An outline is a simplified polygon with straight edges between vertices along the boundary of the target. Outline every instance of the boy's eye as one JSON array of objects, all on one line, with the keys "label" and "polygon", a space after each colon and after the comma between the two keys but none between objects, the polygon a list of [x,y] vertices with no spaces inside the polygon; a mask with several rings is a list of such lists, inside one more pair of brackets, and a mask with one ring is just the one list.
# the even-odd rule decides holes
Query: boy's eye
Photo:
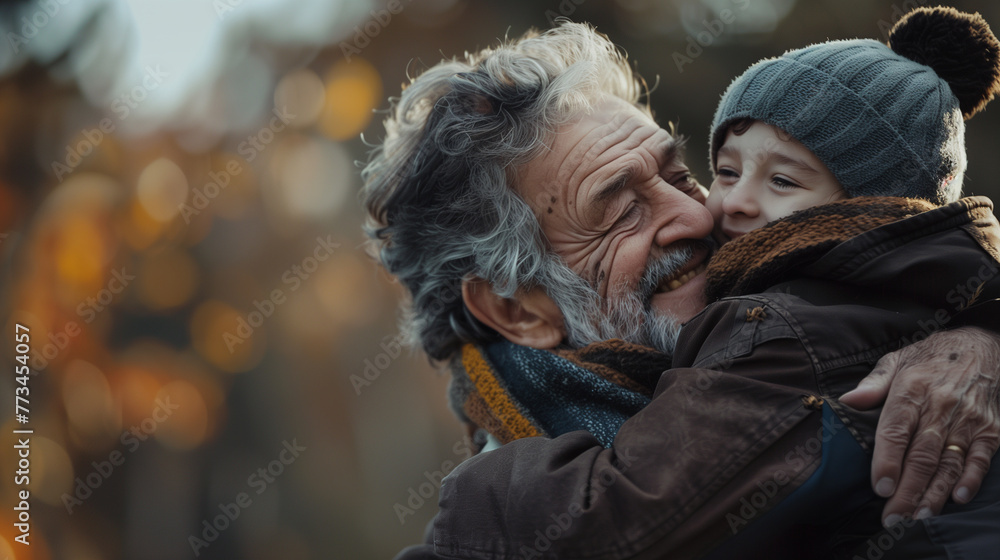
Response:
[{"label": "boy's eye", "polygon": [[791,189],[800,188],[800,185],[785,178],[778,176],[772,178],[772,183],[780,189],[786,190]]},{"label": "boy's eye", "polygon": [[721,168],[717,171],[717,175],[721,177],[735,178],[739,178],[739,174],[734,170],[730,168]]}]

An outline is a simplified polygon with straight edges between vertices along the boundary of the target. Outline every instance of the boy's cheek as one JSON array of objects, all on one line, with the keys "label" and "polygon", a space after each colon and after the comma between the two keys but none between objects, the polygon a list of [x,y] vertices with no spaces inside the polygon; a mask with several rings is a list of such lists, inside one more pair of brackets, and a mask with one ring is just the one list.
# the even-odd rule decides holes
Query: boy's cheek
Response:
[{"label": "boy's cheek", "polygon": [[714,225],[712,237],[721,245],[729,241],[731,239],[722,232],[722,223],[724,218],[721,206],[722,205],[721,196],[718,195],[718,190],[712,190],[709,193],[705,204],[713,219]]},{"label": "boy's cheek", "polygon": [[709,211],[717,228],[720,223],[723,213],[721,206],[722,206],[722,198],[718,193],[718,189],[714,189],[708,192],[704,204]]},{"label": "boy's cheek", "polygon": [[712,234],[713,239],[721,246],[725,244],[732,239],[724,234],[721,228],[721,223],[717,222]]}]

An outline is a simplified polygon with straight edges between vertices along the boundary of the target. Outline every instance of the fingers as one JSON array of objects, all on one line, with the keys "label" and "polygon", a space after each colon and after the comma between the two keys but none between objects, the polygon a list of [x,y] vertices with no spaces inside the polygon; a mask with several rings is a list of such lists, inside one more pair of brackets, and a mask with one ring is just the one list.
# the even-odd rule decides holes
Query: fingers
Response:
[{"label": "fingers", "polygon": [[878,422],[873,452],[872,469],[872,484],[876,494],[882,497],[891,497],[895,491],[902,469],[903,460],[919,421],[920,408],[909,399],[896,402],[894,406],[886,406],[883,410]]},{"label": "fingers", "polygon": [[[996,396],[1000,382],[997,375],[998,352],[995,344],[973,344],[968,333],[960,336],[957,332],[950,335],[935,335],[893,354],[886,355],[857,389],[840,399],[844,404],[860,409],[873,406],[884,396],[885,403],[876,433],[872,469],[872,484],[877,494],[888,498],[883,515],[884,524],[891,525],[910,515],[921,518],[939,513],[950,495],[959,503],[969,502],[977,492],[989,468],[991,458],[1000,446],[1000,425],[998,421]],[[908,352],[903,358],[895,358]]]},{"label": "fingers", "polygon": [[870,409],[882,403],[888,395],[890,386],[898,368],[898,356],[894,353],[885,356],[878,362],[870,374],[860,381],[857,387],[841,396],[840,401],[848,406],[860,410]]},{"label": "fingers", "polygon": [[840,400],[844,404],[858,410],[868,410],[877,406],[884,401],[888,393],[888,384],[883,384],[876,382],[866,383],[867,378],[854,389],[844,394]]},{"label": "fingers", "polygon": [[963,473],[966,454],[965,447],[960,445],[949,445],[942,451],[938,468],[924,494],[919,500],[916,510],[912,512],[914,519],[921,519],[939,514]]},{"label": "fingers", "polygon": [[964,461],[964,471],[955,486],[953,497],[957,503],[967,503],[972,500],[978,492],[982,482],[990,466],[991,459],[997,447],[994,441],[983,439],[976,439],[970,446]]},{"label": "fingers", "polygon": [[[897,522],[902,515],[912,515],[917,509],[920,499],[932,478],[938,471],[944,443],[943,437],[937,429],[929,428],[922,431],[914,438],[909,450],[905,455],[905,465],[894,492],[887,502],[883,512],[884,525],[888,526]],[[959,479],[956,473],[952,481]],[[877,486],[876,493],[880,492]]]},{"label": "fingers", "polygon": [[917,501],[917,505],[913,510],[907,511],[906,504],[910,501],[908,497],[908,484],[905,471],[899,491],[887,505],[883,515],[886,524],[889,525],[899,520],[893,515],[912,515],[914,519],[922,519],[940,513],[950,495],[959,503],[967,503],[975,496],[989,468],[991,457],[997,447],[990,438],[979,438],[970,444],[960,443],[952,443],[942,450],[936,472],[924,493]]}]

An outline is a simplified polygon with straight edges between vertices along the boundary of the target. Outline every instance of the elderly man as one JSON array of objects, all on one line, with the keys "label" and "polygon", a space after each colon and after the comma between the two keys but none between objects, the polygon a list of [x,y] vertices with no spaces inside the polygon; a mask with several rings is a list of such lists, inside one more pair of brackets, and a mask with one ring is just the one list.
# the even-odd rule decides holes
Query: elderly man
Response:
[{"label": "elderly man", "polygon": [[[628,347],[612,346],[573,360],[594,360],[611,377],[646,377],[656,389],[648,399],[624,403],[631,416],[608,437],[565,428],[589,423],[532,422],[514,407],[504,412],[503,388],[488,387],[471,346],[506,340],[514,354],[494,358],[529,365],[517,400],[557,398],[547,363],[530,349],[549,355],[617,338],[671,355],[681,326],[705,307],[703,269],[712,247],[704,241],[713,228],[702,190],[683,163],[680,141],[654,123],[647,107],[639,102],[643,87],[615,46],[585,25],[563,24],[559,28],[430,68],[406,88],[386,124],[387,136],[364,172],[370,234],[377,240],[380,261],[405,284],[412,298],[409,323],[414,340],[434,359],[452,364],[455,411],[470,424],[509,444],[466,463],[446,480],[432,543],[404,553],[405,558],[621,557],[698,556],[719,540],[724,514],[759,484],[769,455],[784,456],[820,424],[817,413],[807,423],[795,391],[716,371],[702,389],[695,374],[680,375],[666,364]],[[968,502],[985,476],[998,442],[996,376],[980,374],[997,371],[996,339],[978,330],[936,334],[886,357],[859,390],[842,401],[867,408],[889,395],[879,422],[871,474],[878,494],[892,497],[884,510],[891,518],[923,506],[938,511],[954,486],[955,497]],[[703,464],[686,465],[680,475],[671,468],[672,429],[680,423],[696,433],[728,438],[746,447],[703,451]],[[705,418],[731,417],[734,404],[751,416],[784,419],[767,430],[734,422],[698,426]],[[954,433],[968,443],[964,464],[942,460],[942,448]],[[688,488],[698,468],[725,474],[701,488]],[[697,415],[685,419],[683,403],[694,387],[702,392]],[[621,395],[612,389],[593,397],[593,409],[602,411]],[[676,499],[693,491],[701,507],[687,508]],[[971,366],[949,372],[958,351]],[[949,481],[946,491],[927,485],[932,479]],[[970,398],[960,399],[959,387],[973,388]],[[816,468],[797,471],[800,484]],[[815,449],[805,462],[818,463]],[[586,534],[586,545],[573,547]]]}]

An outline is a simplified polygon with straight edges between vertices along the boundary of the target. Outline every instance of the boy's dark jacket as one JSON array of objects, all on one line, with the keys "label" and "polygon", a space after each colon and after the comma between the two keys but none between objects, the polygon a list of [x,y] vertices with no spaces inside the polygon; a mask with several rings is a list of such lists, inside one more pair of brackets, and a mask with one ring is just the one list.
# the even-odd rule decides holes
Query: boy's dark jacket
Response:
[{"label": "boy's dark jacket", "polygon": [[605,448],[589,432],[577,431],[554,438],[526,437],[464,462],[441,484],[440,510],[426,544],[404,550],[398,558],[408,560],[454,558],[564,558],[591,559],[699,557],[744,526],[754,531],[752,522],[798,488],[817,468],[822,454],[812,440],[823,435],[821,404],[827,402],[860,445],[870,453],[879,411],[859,413],[836,400],[868,373],[881,356],[942,328],[973,324],[997,331],[1000,317],[1000,230],[988,198],[972,197],[938,208],[916,200],[859,198],[805,210],[726,245],[713,260],[708,279],[709,292],[727,296],[710,305],[682,328],[673,365],[659,377],[651,403],[623,424],[611,448]]}]

